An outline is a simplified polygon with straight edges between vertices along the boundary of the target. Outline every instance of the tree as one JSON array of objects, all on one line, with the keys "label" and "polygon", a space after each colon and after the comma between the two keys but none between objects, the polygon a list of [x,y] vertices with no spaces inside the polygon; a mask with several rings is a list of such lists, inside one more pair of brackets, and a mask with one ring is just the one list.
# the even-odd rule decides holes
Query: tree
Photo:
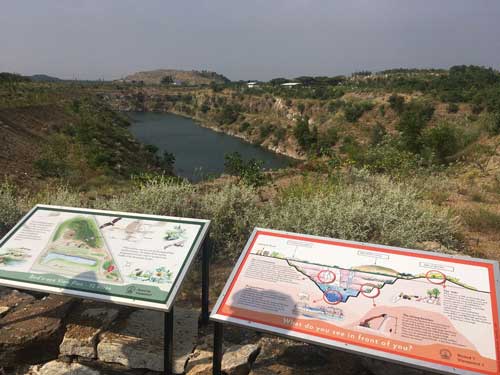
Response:
[{"label": "tree", "polygon": [[401,132],[401,138],[407,150],[414,153],[419,153],[422,149],[422,133],[427,124],[430,120],[434,112],[434,107],[428,103],[415,103],[408,104],[401,115],[400,121],[396,128]]},{"label": "tree", "polygon": [[162,160],[161,160],[163,167],[168,173],[173,174],[173,173],[175,162],[176,159],[174,154],[166,151],[164,151]]},{"label": "tree", "polygon": [[306,115],[298,121],[294,129],[293,133],[300,147],[305,151],[309,151],[313,145],[317,143],[317,129],[312,131],[309,128],[309,119]]},{"label": "tree", "polygon": [[372,146],[374,146],[380,144],[384,139],[387,133],[387,132],[385,128],[381,123],[377,122],[375,126],[371,129],[370,142]]},{"label": "tree", "polygon": [[453,155],[459,151],[460,145],[459,137],[455,128],[447,123],[442,123],[434,127],[427,130],[423,138],[423,144],[433,152],[439,162],[443,164],[447,162],[447,158]]},{"label": "tree", "polygon": [[431,291],[433,297],[437,299],[441,293],[439,289],[435,288],[434,287]]},{"label": "tree", "polygon": [[225,155],[225,161],[224,166],[225,172],[231,175],[236,176],[247,185],[257,187],[265,185],[267,179],[263,171],[263,166],[264,162],[261,160],[251,159],[246,162],[243,160],[241,154],[236,152]]},{"label": "tree", "polygon": [[390,108],[394,110],[396,113],[400,114],[404,109],[405,102],[405,98],[402,96],[396,94],[392,94],[389,98],[389,104]]},{"label": "tree", "polygon": [[174,83],[173,77],[168,75],[166,76],[164,76],[161,80],[161,84],[165,85],[169,85]]}]

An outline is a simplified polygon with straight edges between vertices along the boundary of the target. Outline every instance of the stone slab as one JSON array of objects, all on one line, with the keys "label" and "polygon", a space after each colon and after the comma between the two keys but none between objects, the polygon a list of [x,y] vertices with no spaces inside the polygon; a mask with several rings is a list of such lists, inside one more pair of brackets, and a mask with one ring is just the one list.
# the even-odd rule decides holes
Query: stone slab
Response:
[{"label": "stone slab", "polygon": [[73,311],[66,325],[66,331],[62,342],[59,348],[60,355],[69,356],[78,356],[92,359],[97,357],[97,340],[99,333],[108,328],[111,323],[116,319],[121,309],[112,305],[98,302],[86,301]]},{"label": "stone slab", "polygon": [[[118,363],[130,368],[148,369],[155,371],[163,371],[163,363],[164,347],[163,343],[164,325],[164,313],[160,312],[144,310],[139,310],[134,312],[126,319],[100,335],[97,351],[98,359],[104,362]],[[196,344],[198,329],[198,323],[199,311],[177,308],[174,311],[174,372],[180,374],[184,372],[186,362],[188,357],[192,352]]]},{"label": "stone slab", "polygon": [[3,366],[16,365],[24,363],[35,363],[40,360],[55,358],[57,355],[59,343],[62,337],[63,320],[74,301],[73,299],[61,296],[49,296],[39,300],[35,300],[27,304],[22,304],[14,308],[0,319],[0,362]]}]

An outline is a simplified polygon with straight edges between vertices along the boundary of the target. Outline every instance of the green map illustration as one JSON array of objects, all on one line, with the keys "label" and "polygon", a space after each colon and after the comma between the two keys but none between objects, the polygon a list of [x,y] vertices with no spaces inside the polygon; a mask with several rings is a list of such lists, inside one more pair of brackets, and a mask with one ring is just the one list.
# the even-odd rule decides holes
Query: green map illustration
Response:
[{"label": "green map illustration", "polygon": [[86,216],[78,216],[62,222],[57,227],[48,245],[35,262],[32,268],[33,271],[48,273],[55,273],[77,278],[81,279],[119,283],[123,282],[122,277],[94,218]]}]

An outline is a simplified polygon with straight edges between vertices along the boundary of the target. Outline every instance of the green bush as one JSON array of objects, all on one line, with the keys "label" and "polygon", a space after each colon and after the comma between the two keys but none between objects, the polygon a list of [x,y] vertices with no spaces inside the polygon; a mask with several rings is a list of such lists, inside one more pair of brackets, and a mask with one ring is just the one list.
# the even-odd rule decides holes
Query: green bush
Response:
[{"label": "green bush", "polygon": [[22,215],[21,210],[18,205],[14,187],[8,183],[4,182],[5,183],[0,184],[0,236],[2,236],[19,220]]},{"label": "green bush", "polygon": [[434,108],[431,103],[413,102],[406,106],[406,108],[402,113],[397,129],[400,131],[403,143],[407,150],[414,153],[419,153],[422,148],[422,133],[427,124],[430,120],[434,112]]},{"label": "green bush", "polygon": [[194,186],[184,181],[180,181],[176,179],[167,177],[153,177],[139,182],[133,193],[121,195],[107,200],[99,200],[95,203],[99,208],[122,211],[164,215],[179,216],[190,217],[196,209],[194,195],[196,190]]},{"label": "green bush", "polygon": [[454,103],[449,103],[447,109],[448,113],[457,113],[459,111],[459,107],[458,104]]},{"label": "green bush", "polygon": [[224,166],[225,172],[231,175],[236,176],[247,185],[256,187],[265,185],[267,181],[266,177],[263,171],[263,166],[264,162],[261,160],[251,159],[247,161],[242,160],[241,153],[235,152],[225,155],[225,161]]},{"label": "green bush", "polygon": [[241,132],[246,132],[250,127],[250,123],[245,121],[246,122],[244,122],[240,125],[239,130]]},{"label": "green bush", "polygon": [[318,140],[317,129],[310,130],[309,125],[309,118],[306,116],[298,120],[293,133],[299,145],[304,151],[308,151],[316,144]]},{"label": "green bush", "polygon": [[274,126],[270,124],[261,124],[259,127],[259,135],[260,143],[262,143],[274,130]]},{"label": "green bush", "polygon": [[463,212],[462,215],[470,229],[482,232],[490,232],[497,233],[500,229],[500,214],[491,211],[483,208],[477,209],[470,209]]},{"label": "green bush", "polygon": [[401,149],[396,140],[385,137],[381,142],[369,148],[363,156],[363,164],[371,171],[379,173],[386,173],[390,175],[394,175],[407,176],[416,173],[421,164],[420,158],[416,155],[410,152]]},{"label": "green bush", "polygon": [[241,109],[239,106],[227,104],[223,106],[222,110],[218,111],[216,115],[216,121],[221,125],[225,125],[234,123],[238,118],[240,113]]},{"label": "green bush", "polygon": [[374,105],[372,102],[364,101],[359,102],[346,102],[343,108],[345,117],[347,121],[353,123],[357,121],[366,111],[373,109]]},{"label": "green bush", "polygon": [[[105,209],[163,215],[202,218],[212,220],[210,235],[214,257],[233,261],[240,253],[251,231],[258,226],[346,239],[400,246],[417,247],[423,241],[436,241],[449,248],[460,248],[457,221],[446,211],[422,202],[422,192],[412,183],[396,183],[389,178],[354,169],[351,173],[337,176],[335,180],[304,179],[291,185],[266,202],[262,201],[257,190],[253,187],[231,181],[210,185],[193,185],[181,180],[165,177],[145,178],[137,182],[134,190],[108,198],[102,197],[90,200],[62,186],[51,187],[29,197],[17,195],[9,184],[0,185],[0,231],[6,231],[36,203],[54,204],[66,206],[84,206]],[[497,228],[498,219],[491,215],[486,221],[488,228]]]},{"label": "green bush", "polygon": [[319,184],[315,179],[307,183],[293,186],[286,190],[271,211],[265,225],[273,228],[351,240],[371,242],[395,246],[418,247],[422,241],[436,241],[450,248],[459,247],[459,227],[456,220],[449,211],[436,209],[423,203],[420,198],[420,192],[412,186],[393,182],[387,177],[370,175],[366,173],[355,171],[353,175],[341,178],[339,182]]},{"label": "green bush", "polygon": [[342,100],[338,99],[338,100],[331,101],[328,105],[328,111],[331,113],[335,113],[345,105],[345,102]]},{"label": "green bush", "polygon": [[377,122],[372,128],[370,134],[370,144],[373,145],[377,145],[383,141],[387,133],[385,127],[381,124]]},{"label": "green bush", "polygon": [[457,153],[461,148],[460,134],[457,128],[447,123],[441,123],[433,128],[427,129],[423,137],[423,145],[434,154],[439,163],[447,163],[449,157]]},{"label": "green bush", "polygon": [[277,141],[279,142],[284,140],[286,136],[287,133],[285,128],[281,127],[276,127],[274,130],[274,136],[275,136]]},{"label": "green bush", "polygon": [[405,98],[402,96],[396,94],[392,94],[389,98],[389,105],[392,110],[399,114],[403,112],[405,105]]}]

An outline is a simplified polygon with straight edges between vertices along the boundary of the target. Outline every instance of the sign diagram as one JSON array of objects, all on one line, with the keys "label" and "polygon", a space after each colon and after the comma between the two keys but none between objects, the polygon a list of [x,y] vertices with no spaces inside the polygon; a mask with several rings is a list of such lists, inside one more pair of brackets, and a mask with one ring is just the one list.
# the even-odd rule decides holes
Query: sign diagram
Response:
[{"label": "sign diagram", "polygon": [[37,259],[31,270],[35,272],[48,273],[53,272],[72,277],[80,275],[80,278],[85,279],[85,275],[89,278],[100,281],[121,283],[123,281],[116,263],[103,238],[94,217],[90,216],[77,216],[61,223],[57,226],[54,234],[46,248]]},{"label": "sign diagram", "polygon": [[253,235],[213,312],[212,319],[240,324],[334,347],[346,348],[407,363],[456,373],[455,369],[486,374],[498,374],[498,305],[497,296],[498,262],[473,259],[456,259],[432,253],[406,250],[257,229]]},{"label": "sign diagram", "polygon": [[178,289],[185,273],[203,241],[209,222],[204,220],[162,217],[48,206],[36,206],[0,243],[0,283],[9,286],[18,286],[50,292],[56,292],[114,300],[120,303],[167,310],[170,301]]}]

